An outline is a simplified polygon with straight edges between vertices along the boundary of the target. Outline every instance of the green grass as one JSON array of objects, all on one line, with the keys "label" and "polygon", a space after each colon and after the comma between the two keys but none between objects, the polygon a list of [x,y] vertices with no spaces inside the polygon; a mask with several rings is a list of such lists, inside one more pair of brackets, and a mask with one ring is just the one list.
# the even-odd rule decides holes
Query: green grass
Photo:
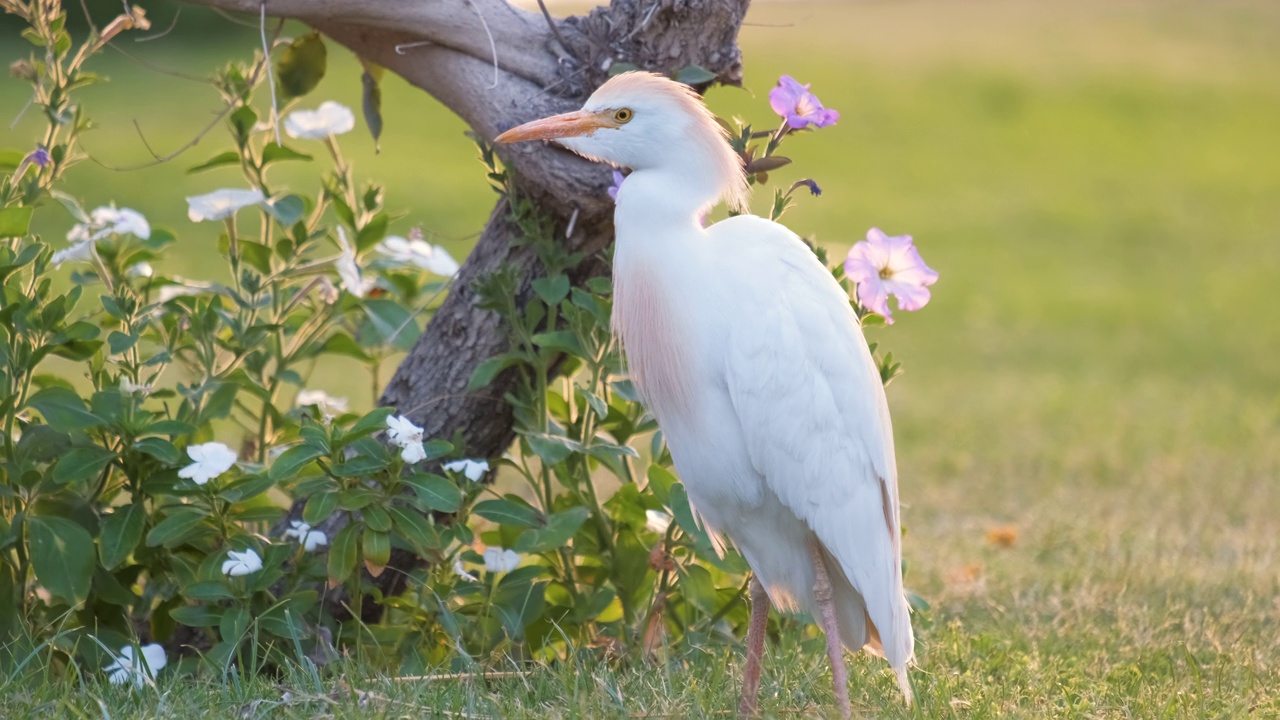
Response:
[{"label": "green grass", "polygon": [[[757,5],[743,34],[750,93],[717,89],[709,99],[717,110],[767,121],[766,91],[779,73],[795,75],[843,113],[840,125],[790,142],[797,172],[814,176],[827,191],[789,214],[789,224],[840,252],[872,226],[913,235],[940,279],[929,307],[874,335],[906,362],[908,373],[889,390],[897,431],[910,585],[933,605],[916,616],[920,666],[913,679],[924,717],[1260,717],[1280,714],[1280,369],[1280,200],[1280,6],[1258,0],[1207,3],[927,2]],[[161,698],[88,684],[67,693],[61,680],[4,689],[18,708],[72,715],[123,717],[230,715],[256,699],[279,702],[283,686],[305,702],[272,709],[271,717],[449,715],[494,717],[723,716],[735,706],[741,656],[734,648],[711,646],[654,667],[569,666],[540,670],[521,680],[392,683],[356,662],[345,673],[347,686],[390,699],[313,699],[342,685],[329,678],[317,692],[304,677],[188,687],[186,679],[163,683]],[[418,92],[392,80],[381,156],[358,132],[346,142],[361,174],[387,182],[392,205],[408,213],[398,231],[420,221],[463,250],[492,202],[460,125]],[[103,162],[126,165],[146,158],[130,123],[136,117],[159,150],[179,146],[217,105],[212,91],[111,58],[103,68],[115,81],[88,96],[100,126],[85,143]],[[73,189],[92,203],[119,200],[180,231],[182,270],[191,275],[210,254],[211,231],[186,223],[179,197],[232,182],[231,176],[184,176],[183,169],[222,149],[219,137],[166,166],[138,173],[113,173],[86,162]],[[827,671],[815,641],[786,634],[767,650],[764,708],[781,716],[808,716],[832,705]],[[903,716],[880,662],[860,657],[853,665],[855,707],[866,715]],[[199,73],[230,53],[221,46],[192,51],[157,41],[146,49],[158,60]],[[356,104],[356,65],[335,48],[330,75],[317,95]],[[69,221],[47,208],[37,218],[47,233],[64,232]],[[1018,531],[1010,548],[988,542],[987,531],[1005,525]],[[0,108],[21,106],[15,82],[0,83]],[[25,145],[24,125],[0,135],[4,146]]]}]

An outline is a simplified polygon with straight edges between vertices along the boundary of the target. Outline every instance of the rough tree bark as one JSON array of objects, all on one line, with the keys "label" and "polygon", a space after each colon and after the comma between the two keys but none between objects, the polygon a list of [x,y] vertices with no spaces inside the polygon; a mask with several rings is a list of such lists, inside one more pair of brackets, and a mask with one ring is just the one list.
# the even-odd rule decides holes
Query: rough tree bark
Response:
[{"label": "rough tree bark", "polygon": [[[750,0],[616,0],[585,15],[558,20],[510,6],[503,0],[266,0],[266,15],[302,20],[362,56],[393,71],[447,105],[487,141],[518,123],[577,108],[608,76],[613,63],[625,63],[669,74],[692,64],[711,70],[721,84],[740,85],[743,70],[736,38]],[[465,261],[448,296],[385,389],[380,404],[393,406],[424,428],[428,437],[461,438],[472,457],[496,457],[513,442],[511,409],[501,400],[516,378],[508,372],[483,391],[467,393],[467,383],[478,363],[506,350],[506,335],[495,314],[478,309],[471,282],[506,263],[520,271],[522,300],[540,269],[531,249],[511,246],[518,234],[504,201],[495,207],[475,249]],[[515,173],[517,187],[555,216],[566,246],[597,257],[612,239],[612,202],[606,195],[610,171],[552,146],[499,146],[499,156]],[[398,592],[415,558],[393,554],[390,567],[378,580],[385,594]],[[186,0],[194,3],[259,15],[260,0]],[[603,261],[585,262],[577,281],[609,270]],[[367,620],[375,619],[380,607],[365,602]]]}]

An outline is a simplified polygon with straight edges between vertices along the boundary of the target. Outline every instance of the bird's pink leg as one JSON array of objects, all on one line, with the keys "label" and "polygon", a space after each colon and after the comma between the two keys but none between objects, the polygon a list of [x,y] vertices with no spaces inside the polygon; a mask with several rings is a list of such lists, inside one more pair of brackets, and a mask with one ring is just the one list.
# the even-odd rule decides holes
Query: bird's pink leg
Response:
[{"label": "bird's pink leg", "polygon": [[751,613],[747,637],[747,646],[742,695],[739,710],[739,716],[744,719],[756,716],[765,634],[770,603],[767,593],[757,578],[753,574],[750,584]]},{"label": "bird's pink leg", "polygon": [[848,672],[845,663],[833,599],[830,580],[823,557],[823,552],[814,542],[810,542],[809,547],[811,559],[813,563],[816,577],[814,590],[819,612],[819,620],[825,634],[828,653],[832,671],[835,696],[842,718],[848,718],[852,715],[848,689]]}]

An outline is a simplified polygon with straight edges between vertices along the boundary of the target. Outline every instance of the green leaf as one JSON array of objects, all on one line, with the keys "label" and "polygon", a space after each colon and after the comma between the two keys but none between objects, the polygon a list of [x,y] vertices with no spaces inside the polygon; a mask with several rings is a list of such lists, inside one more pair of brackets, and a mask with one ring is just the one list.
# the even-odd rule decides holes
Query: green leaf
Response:
[{"label": "green leaf", "polygon": [[576,533],[589,516],[589,511],[584,507],[577,507],[564,511],[555,513],[547,518],[547,524],[545,528],[527,530],[519,536],[513,549],[518,552],[535,554],[557,549],[565,545]]},{"label": "green leaf", "polygon": [[456,485],[447,479],[434,474],[418,473],[404,477],[402,481],[411,487],[424,504],[431,509],[442,512],[456,512],[461,506],[462,496]]},{"label": "green leaf", "polygon": [[659,465],[654,464],[649,466],[647,473],[650,488],[658,501],[664,505],[669,505],[670,491],[679,481],[671,472]]},{"label": "green leaf", "polygon": [[185,626],[201,628],[214,626],[219,624],[223,612],[223,608],[215,606],[196,605],[198,606],[182,606],[171,609],[169,613],[174,620]]},{"label": "green leaf", "polygon": [[671,488],[668,506],[671,508],[674,519],[681,530],[691,537],[699,549],[707,549],[711,547],[710,538],[696,520],[683,484],[676,484]]},{"label": "green leaf", "polygon": [[373,337],[368,337],[369,333],[361,333],[363,341],[370,345],[389,344],[397,349],[406,351],[411,350],[420,333],[418,325],[410,311],[397,301],[386,299],[371,299],[363,302],[362,306],[369,320],[368,325],[374,330]]},{"label": "green leaf", "polygon": [[292,478],[305,466],[322,456],[322,452],[317,448],[308,444],[303,444],[288,449],[273,461],[269,471],[269,476],[273,482],[278,482]]},{"label": "green leaf", "polygon": [[251,617],[247,608],[243,606],[226,608],[219,622],[219,631],[221,638],[225,641],[236,642],[243,639],[250,623]]},{"label": "green leaf", "polygon": [[121,354],[133,347],[138,342],[138,337],[133,335],[126,334],[119,331],[112,331],[107,339],[108,345],[112,354]]},{"label": "green leaf", "polygon": [[28,399],[27,405],[39,411],[51,428],[63,432],[70,432],[87,429],[102,424],[102,420],[88,411],[84,402],[74,391],[60,387],[51,387],[40,390]]},{"label": "green leaf", "polygon": [[491,384],[498,374],[509,367],[522,363],[524,358],[511,353],[506,353],[482,361],[475,369],[468,383],[468,391],[481,390]]},{"label": "green leaf", "polygon": [[117,457],[116,453],[99,447],[82,447],[73,449],[59,460],[53,469],[52,478],[56,484],[66,484],[87,481],[96,477],[111,461]]},{"label": "green leaf", "polygon": [[265,275],[271,273],[271,249],[263,244],[247,240],[241,239],[239,245],[243,260],[256,270]]},{"label": "green leaf", "polygon": [[539,333],[535,334],[532,339],[534,343],[540,347],[552,350],[571,354],[577,356],[582,357],[587,355],[574,332],[565,330]]},{"label": "green leaf", "polygon": [[708,570],[699,565],[687,564],[683,569],[680,582],[680,586],[686,599],[704,613],[711,615],[717,611],[717,601],[714,583]]},{"label": "green leaf", "polygon": [[239,478],[228,484],[218,492],[218,496],[232,503],[239,503],[258,496],[274,487],[275,483],[267,473],[257,473]]},{"label": "green leaf", "polygon": [[328,518],[337,507],[338,497],[338,492],[321,492],[309,498],[303,508],[302,519],[309,524],[316,525]]},{"label": "green leaf", "polygon": [[546,521],[541,512],[524,501],[514,496],[508,496],[502,499],[486,500],[475,505],[472,512],[477,515],[502,525],[529,528],[539,528],[545,526]]},{"label": "green leaf", "polygon": [[690,85],[702,85],[716,80],[718,77],[715,73],[697,64],[690,64],[679,70],[676,75],[675,79],[679,82]]},{"label": "green leaf", "polygon": [[95,564],[93,537],[83,527],[69,519],[60,517],[29,516],[27,520],[30,536],[31,561],[38,581],[47,591],[74,606],[88,598]]},{"label": "green leaf", "polygon": [[195,530],[204,522],[207,516],[204,510],[193,507],[183,507],[176,510],[159,523],[147,534],[146,541],[147,545],[151,547],[163,546],[170,547],[176,546],[193,535]]},{"label": "green leaf", "polygon": [[361,58],[364,69],[362,76],[362,111],[371,136],[375,143],[375,152],[380,150],[378,143],[383,127],[383,120],[381,112],[382,99],[380,83],[383,68]]},{"label": "green leaf", "polygon": [[380,493],[369,487],[361,486],[346,489],[338,493],[338,506],[345,510],[361,510],[381,498]]},{"label": "green leaf", "polygon": [[251,106],[245,105],[240,107],[232,113],[229,119],[236,133],[238,139],[242,145],[246,143],[256,124],[259,116]]},{"label": "green leaf", "polygon": [[439,535],[428,521],[415,511],[393,503],[386,510],[391,518],[394,532],[417,552],[424,555],[431,552],[441,550],[442,544]]},{"label": "green leaf", "polygon": [[550,465],[556,465],[568,458],[572,453],[585,453],[585,448],[578,442],[567,437],[545,433],[526,433],[524,437],[534,452],[546,463]]},{"label": "green leaf", "polygon": [[370,574],[376,577],[384,570],[390,559],[390,536],[385,532],[380,532],[366,526],[363,532],[363,539],[362,543],[364,563]]},{"label": "green leaf", "polygon": [[363,509],[362,514],[365,524],[371,529],[380,532],[388,532],[392,527],[392,520],[387,510],[377,505],[369,505]]},{"label": "green leaf", "polygon": [[358,523],[351,523],[338,532],[332,541],[329,552],[327,569],[330,586],[337,587],[347,580],[355,569],[357,561],[359,534],[360,527]]},{"label": "green leaf", "polygon": [[224,581],[218,580],[198,582],[188,586],[182,590],[182,594],[189,599],[203,601],[214,601],[231,600],[235,597]]},{"label": "green leaf", "polygon": [[305,95],[314,90],[326,73],[327,59],[327,51],[323,41],[317,31],[296,39],[281,52],[275,66],[275,74],[279,88],[282,92],[282,101]]},{"label": "green leaf", "polygon": [[363,455],[357,455],[340,464],[333,466],[330,473],[335,477],[365,477],[378,473],[388,466],[383,458]]},{"label": "green leaf", "polygon": [[551,277],[538,278],[532,281],[531,286],[542,300],[550,306],[557,305],[568,296],[570,289],[570,282],[568,276],[562,273]]},{"label": "green leaf", "polygon": [[145,507],[140,502],[117,508],[104,519],[100,532],[99,545],[99,553],[102,566],[109,571],[122,563],[135,549],[142,538],[146,513]]},{"label": "green leaf", "polygon": [[391,217],[384,212],[378,212],[359,230],[355,242],[357,250],[362,252],[372,247],[386,236],[388,225]]},{"label": "green leaf", "polygon": [[182,456],[172,442],[159,437],[147,437],[135,442],[134,447],[141,452],[156,458],[169,465],[175,465],[181,462]]},{"label": "green leaf", "polygon": [[28,234],[31,218],[34,210],[33,206],[11,206],[0,209],[0,237],[24,237]]},{"label": "green leaf", "polygon": [[387,418],[395,413],[395,408],[381,407],[368,413],[355,423],[343,436],[344,443],[368,436],[380,430],[384,430],[388,427],[386,423]]},{"label": "green leaf", "polygon": [[[264,147],[262,153],[262,167],[274,162],[294,160],[305,161],[311,161],[313,157],[274,142],[268,142]],[[285,224],[290,225],[293,223],[286,223]]]},{"label": "green leaf", "polygon": [[290,227],[301,220],[306,210],[306,204],[300,196],[293,194],[289,194],[269,202],[266,206],[267,211],[284,227]]},{"label": "green leaf", "polygon": [[324,353],[348,356],[363,361],[369,361],[370,357],[360,345],[348,334],[341,332],[336,332],[328,338],[320,348],[320,352]]},{"label": "green leaf", "polygon": [[240,154],[234,151],[226,151],[201,164],[192,167],[187,170],[187,174],[192,174],[220,167],[231,165],[239,165],[241,158]]}]

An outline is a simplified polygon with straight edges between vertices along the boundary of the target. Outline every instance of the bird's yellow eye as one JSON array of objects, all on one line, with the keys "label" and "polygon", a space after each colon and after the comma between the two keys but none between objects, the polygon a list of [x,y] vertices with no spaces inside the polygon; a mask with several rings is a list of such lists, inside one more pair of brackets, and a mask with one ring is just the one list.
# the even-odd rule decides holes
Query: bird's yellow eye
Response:
[{"label": "bird's yellow eye", "polygon": [[633,111],[628,108],[622,108],[615,111],[613,117],[615,121],[623,125],[633,118]]}]

